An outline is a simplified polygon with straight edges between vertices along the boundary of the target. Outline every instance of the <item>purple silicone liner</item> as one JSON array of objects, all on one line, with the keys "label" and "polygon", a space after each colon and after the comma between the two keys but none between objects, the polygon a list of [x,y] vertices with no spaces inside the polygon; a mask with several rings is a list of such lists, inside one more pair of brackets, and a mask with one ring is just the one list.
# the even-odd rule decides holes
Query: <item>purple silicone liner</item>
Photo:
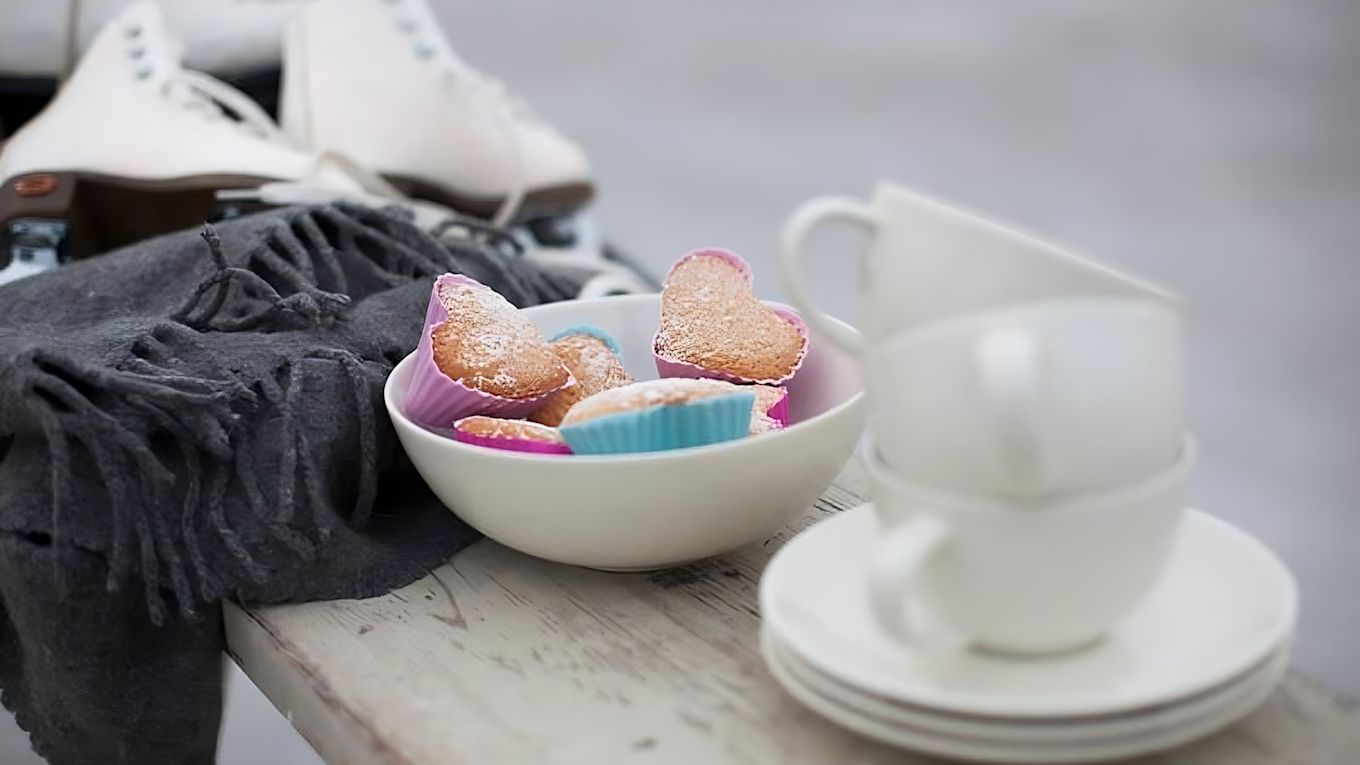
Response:
[{"label": "purple silicone liner", "polygon": [[566,443],[550,443],[520,438],[490,437],[471,434],[461,431],[456,426],[453,430],[453,437],[456,441],[486,448],[525,453],[560,456],[573,454],[571,449]]},{"label": "purple silicone liner", "polygon": [[[788,374],[778,379],[763,379],[751,378],[699,366],[665,356],[656,349],[660,333],[660,327],[652,340],[656,367],[660,376],[664,378],[674,377],[718,379],[741,384],[762,384],[779,386],[792,379],[801,367],[806,357],[809,344],[809,330],[804,320],[793,310],[771,307],[774,312],[796,328],[803,340],[801,351],[795,363]],[[691,259],[699,257],[718,257],[728,262],[740,271],[747,285],[751,285],[753,278],[750,266],[737,254],[723,248],[703,248],[687,253],[673,265],[667,275],[667,281],[677,267]]]},{"label": "purple silicone liner", "polygon": [[469,415],[479,414],[508,418],[517,418],[531,413],[551,395],[572,382],[570,378],[565,385],[535,397],[512,399],[477,390],[447,376],[438,367],[433,359],[432,336],[435,327],[450,318],[439,296],[439,288],[441,284],[455,283],[483,289],[491,289],[473,279],[459,274],[444,274],[436,279],[427,309],[427,315],[416,353],[415,367],[411,376],[403,406],[403,413],[412,420],[427,427],[446,429],[456,420]]},{"label": "purple silicone liner", "polygon": [[789,402],[789,393],[787,388],[780,387],[782,395],[778,401],[766,411],[766,417],[777,422],[780,428],[784,428],[788,426],[790,417]]}]

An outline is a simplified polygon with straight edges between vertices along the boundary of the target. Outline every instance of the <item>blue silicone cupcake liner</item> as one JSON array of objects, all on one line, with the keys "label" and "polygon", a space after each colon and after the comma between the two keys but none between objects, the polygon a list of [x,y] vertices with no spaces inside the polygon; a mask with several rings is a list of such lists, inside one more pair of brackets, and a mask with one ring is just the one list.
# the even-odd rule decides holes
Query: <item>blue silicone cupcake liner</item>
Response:
[{"label": "blue silicone cupcake liner", "polygon": [[588,325],[577,325],[565,329],[551,336],[548,342],[555,342],[566,337],[583,335],[593,337],[604,343],[615,356],[622,358],[622,350],[614,338],[602,329]]},{"label": "blue silicone cupcake liner", "polygon": [[756,394],[748,390],[676,405],[662,406],[640,411],[611,414],[581,423],[559,427],[560,433],[576,455],[599,455],[649,452],[708,445],[741,438],[747,436]]}]

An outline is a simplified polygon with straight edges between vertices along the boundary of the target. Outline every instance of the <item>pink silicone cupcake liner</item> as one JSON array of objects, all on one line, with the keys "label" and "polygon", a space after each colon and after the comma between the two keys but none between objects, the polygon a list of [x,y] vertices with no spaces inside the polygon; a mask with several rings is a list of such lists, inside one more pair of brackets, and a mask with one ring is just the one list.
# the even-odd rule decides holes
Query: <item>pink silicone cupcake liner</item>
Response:
[{"label": "pink silicone cupcake liner", "polygon": [[493,449],[548,455],[572,455],[572,449],[565,443],[550,443],[520,438],[489,437],[466,433],[455,427],[453,431],[453,439],[460,442]]},{"label": "pink silicone cupcake liner", "polygon": [[538,408],[549,396],[573,382],[570,378],[565,385],[535,397],[514,399],[479,391],[445,375],[434,362],[432,335],[435,327],[449,318],[447,310],[439,298],[438,291],[441,284],[456,283],[484,289],[489,289],[475,280],[459,274],[446,274],[437,278],[432,289],[425,322],[416,352],[415,367],[411,376],[403,406],[403,413],[412,420],[425,426],[447,431],[455,420],[475,413],[513,419],[526,415]]},{"label": "pink silicone cupcake liner", "polygon": [[[801,351],[789,373],[779,379],[759,379],[746,377],[700,366],[665,356],[656,349],[661,330],[659,326],[653,338],[653,348],[656,367],[661,377],[674,377],[718,379],[741,384],[781,385],[793,378],[801,367],[806,357],[810,340],[808,327],[803,319],[795,312],[786,308],[770,307],[776,314],[795,327],[803,341]],[[667,279],[682,264],[696,257],[718,257],[733,265],[742,275],[748,286],[752,284],[752,269],[738,254],[722,248],[705,248],[692,251],[679,259],[668,272]]]},{"label": "pink silicone cupcake liner", "polygon": [[789,404],[789,393],[787,389],[780,387],[782,394],[778,401],[766,411],[766,417],[777,422],[780,428],[788,427],[790,417]]}]

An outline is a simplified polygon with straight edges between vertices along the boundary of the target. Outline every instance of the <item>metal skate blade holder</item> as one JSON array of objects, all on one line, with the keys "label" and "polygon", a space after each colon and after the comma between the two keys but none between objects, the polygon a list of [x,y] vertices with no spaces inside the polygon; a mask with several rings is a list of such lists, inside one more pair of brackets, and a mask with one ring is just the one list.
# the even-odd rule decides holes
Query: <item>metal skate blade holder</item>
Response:
[{"label": "metal skate blade holder", "polygon": [[69,237],[70,233],[69,215],[74,197],[74,186],[68,174],[34,173],[7,180],[0,189],[0,284],[52,268],[70,259]]},{"label": "metal skate blade holder", "polygon": [[64,220],[39,218],[19,218],[9,222],[0,233],[0,284],[55,268],[67,260],[63,246],[67,238],[68,226]]}]

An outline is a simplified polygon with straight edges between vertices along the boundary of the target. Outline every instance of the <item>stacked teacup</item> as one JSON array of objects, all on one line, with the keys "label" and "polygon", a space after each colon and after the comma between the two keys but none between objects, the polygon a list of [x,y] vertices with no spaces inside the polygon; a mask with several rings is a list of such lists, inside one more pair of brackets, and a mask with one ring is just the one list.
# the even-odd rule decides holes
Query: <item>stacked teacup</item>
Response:
[{"label": "stacked teacup", "polygon": [[[877,530],[861,549],[863,609],[884,639],[913,651],[913,667],[944,647],[1014,657],[1073,655],[1099,642],[1143,604],[1164,572],[1186,517],[1184,490],[1196,456],[1194,442],[1184,434],[1184,346],[1181,301],[1163,289],[896,186],[883,183],[869,203],[843,198],[816,198],[794,213],[783,234],[785,288],[816,332],[861,359],[869,406],[862,456],[871,481]],[[816,311],[801,273],[802,252],[809,235],[827,223],[851,224],[869,235],[861,271],[858,334]],[[777,581],[762,587],[771,613],[804,596],[793,586],[785,598]],[[857,649],[872,656],[875,638],[859,633],[826,656],[849,656]],[[1276,613],[1292,629],[1292,602],[1282,595]],[[812,631],[787,609],[784,632]],[[920,679],[900,679],[903,700],[921,705],[910,686]],[[830,551],[835,535],[855,536],[848,530],[818,532]],[[835,658],[824,661],[819,671],[836,676]],[[1282,651],[1279,633],[1266,647]],[[767,641],[776,620],[767,617]]]},{"label": "stacked teacup", "polygon": [[[1183,489],[1195,452],[1183,432],[1183,343],[1180,301],[1167,291],[906,190],[885,183],[869,204],[838,198],[814,199],[795,213],[785,231],[784,273],[789,294],[830,340],[863,357],[871,436],[865,451],[882,526],[891,530],[876,552],[871,588],[878,618],[891,631],[907,633],[908,590],[942,626],[990,650],[1030,653],[1066,650],[1093,641],[1143,597],[1159,573],[1183,507]],[[804,241],[818,226],[836,220],[866,228],[872,236],[864,264],[858,335],[851,335],[813,310],[798,266]],[[917,582],[922,563],[948,539],[949,563]]]}]

